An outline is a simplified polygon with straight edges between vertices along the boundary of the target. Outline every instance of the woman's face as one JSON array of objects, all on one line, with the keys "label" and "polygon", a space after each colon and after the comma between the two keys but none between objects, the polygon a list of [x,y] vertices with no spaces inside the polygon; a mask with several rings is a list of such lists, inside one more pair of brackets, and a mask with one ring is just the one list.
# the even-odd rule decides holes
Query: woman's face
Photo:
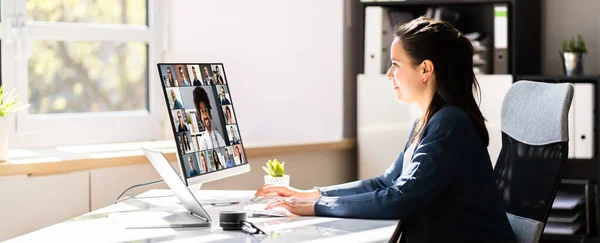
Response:
[{"label": "woman's face", "polygon": [[392,65],[389,69],[385,77],[392,82],[394,90],[396,94],[396,99],[401,102],[408,103],[413,103],[423,96],[426,86],[422,83],[423,77],[423,70],[422,65],[413,65],[410,58],[407,55],[401,43],[400,39],[396,37],[391,46],[391,55]]}]

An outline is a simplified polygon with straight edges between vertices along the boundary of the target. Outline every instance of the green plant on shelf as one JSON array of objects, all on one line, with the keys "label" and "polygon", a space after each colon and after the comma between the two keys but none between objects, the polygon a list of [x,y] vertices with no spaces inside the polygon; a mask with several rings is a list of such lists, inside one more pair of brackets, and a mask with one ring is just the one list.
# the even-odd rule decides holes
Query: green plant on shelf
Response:
[{"label": "green plant on shelf", "polygon": [[266,164],[267,165],[262,167],[265,172],[269,175],[273,177],[283,177],[284,175],[284,166],[285,162],[280,163],[277,159],[272,160],[268,160],[266,163]]},{"label": "green plant on shelf", "polygon": [[582,35],[577,35],[577,39],[573,38],[569,41],[565,40],[563,40],[562,45],[562,51],[565,52],[583,53],[587,53],[587,49],[585,43],[585,42],[581,36]]}]

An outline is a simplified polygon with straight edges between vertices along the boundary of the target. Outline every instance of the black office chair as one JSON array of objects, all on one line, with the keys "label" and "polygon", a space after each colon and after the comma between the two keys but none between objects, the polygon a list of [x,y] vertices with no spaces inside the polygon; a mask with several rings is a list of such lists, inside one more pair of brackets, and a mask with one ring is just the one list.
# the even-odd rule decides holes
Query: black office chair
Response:
[{"label": "black office chair", "polygon": [[502,147],[500,154],[494,169],[497,175],[497,182],[506,206],[508,219],[517,237],[517,242],[530,243],[539,241],[549,214],[553,202],[568,158],[568,114],[574,93],[573,86],[567,83],[559,84],[554,84],[526,81],[518,81],[510,88],[503,101],[501,115]]}]

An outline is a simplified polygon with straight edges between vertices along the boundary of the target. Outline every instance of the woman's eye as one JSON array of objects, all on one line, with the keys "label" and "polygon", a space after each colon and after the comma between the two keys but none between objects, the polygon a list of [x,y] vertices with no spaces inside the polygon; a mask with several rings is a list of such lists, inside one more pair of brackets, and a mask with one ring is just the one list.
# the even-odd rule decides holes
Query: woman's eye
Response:
[{"label": "woman's eye", "polygon": [[396,63],[392,63],[393,66],[398,66],[398,64]]}]

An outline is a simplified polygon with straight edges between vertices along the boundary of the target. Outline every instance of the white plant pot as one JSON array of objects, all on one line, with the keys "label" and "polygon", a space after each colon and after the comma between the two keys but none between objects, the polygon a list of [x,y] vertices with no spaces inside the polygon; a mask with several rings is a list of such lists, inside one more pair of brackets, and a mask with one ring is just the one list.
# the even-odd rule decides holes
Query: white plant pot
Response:
[{"label": "white plant pot", "polygon": [[8,119],[5,117],[0,117],[0,161],[5,161],[7,160],[8,146]]},{"label": "white plant pot", "polygon": [[274,177],[267,175],[264,176],[265,184],[266,184],[289,186],[290,181],[290,177],[289,175],[285,175],[282,177]]}]

